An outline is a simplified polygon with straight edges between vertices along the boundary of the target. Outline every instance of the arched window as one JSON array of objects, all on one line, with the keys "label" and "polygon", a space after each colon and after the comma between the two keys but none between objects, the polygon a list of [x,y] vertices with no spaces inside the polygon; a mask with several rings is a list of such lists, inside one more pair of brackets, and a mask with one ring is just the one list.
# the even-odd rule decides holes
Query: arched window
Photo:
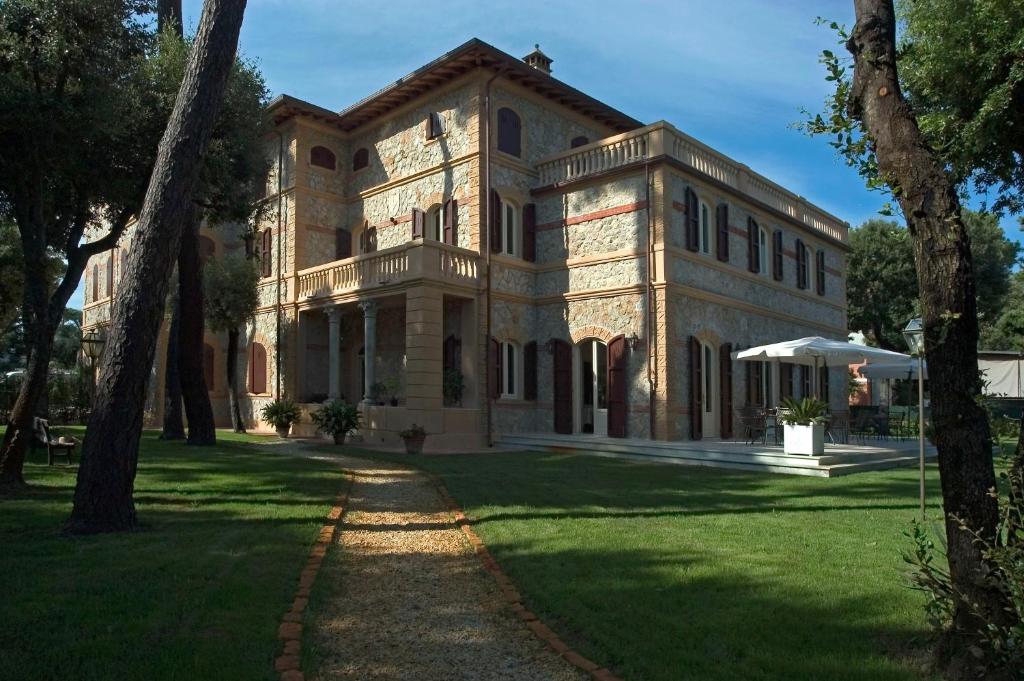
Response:
[{"label": "arched window", "polygon": [[333,171],[336,169],[336,156],[331,150],[323,146],[313,146],[310,151],[310,165],[327,169]]},{"label": "arched window", "polygon": [[106,296],[112,296],[113,292],[114,276],[114,251],[111,249],[106,262]]},{"label": "arched window", "polygon": [[511,109],[503,107],[497,111],[497,146],[498,150],[516,157],[521,157],[521,124],[520,117]]},{"label": "arched window", "polygon": [[364,147],[357,149],[353,156],[352,167],[353,171],[357,171],[369,166],[369,152],[367,148]]},{"label": "arched window", "polygon": [[215,373],[214,369],[215,361],[215,352],[213,347],[207,343],[203,343],[203,373],[206,386],[209,391],[214,391]]},{"label": "arched window", "polygon": [[518,206],[511,201],[502,197],[500,203],[501,230],[499,252],[506,255],[518,256],[522,240],[521,233],[521,214]]},{"label": "arched window", "polygon": [[263,345],[257,342],[253,342],[250,347],[248,372],[249,378],[249,392],[253,394],[265,394],[267,391],[267,383],[266,379],[267,371],[267,358],[266,351]]},{"label": "arched window", "polygon": [[571,141],[571,148],[576,148],[587,144],[590,142],[586,136],[576,136]]},{"label": "arched window", "polygon": [[442,242],[444,233],[444,220],[445,208],[444,204],[438,204],[429,209],[426,216],[425,234],[425,238]]},{"label": "arched window", "polygon": [[711,216],[711,212],[707,203],[702,200],[699,203],[699,229],[698,233],[699,239],[699,252],[706,254],[712,253],[712,246],[711,242],[712,238]]}]

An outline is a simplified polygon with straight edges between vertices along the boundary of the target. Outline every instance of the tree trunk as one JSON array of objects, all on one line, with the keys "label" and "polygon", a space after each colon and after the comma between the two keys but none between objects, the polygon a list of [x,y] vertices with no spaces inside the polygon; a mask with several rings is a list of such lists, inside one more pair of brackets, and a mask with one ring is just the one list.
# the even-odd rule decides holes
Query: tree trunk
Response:
[{"label": "tree trunk", "polygon": [[27,451],[33,437],[33,419],[47,388],[48,367],[51,356],[54,336],[58,324],[51,315],[47,291],[44,257],[34,258],[26,248],[26,274],[23,295],[23,321],[27,351],[25,375],[10,414],[0,451],[0,484],[24,485],[23,468]]},{"label": "tree trunk", "polygon": [[165,365],[164,408],[163,429],[159,439],[168,440],[180,440],[185,438],[185,432],[182,408],[182,393],[180,380],[178,356],[178,343],[180,320],[180,297],[175,295],[168,331]]},{"label": "tree trunk", "polygon": [[245,426],[240,411],[240,407],[237,395],[237,363],[239,330],[231,327],[228,331],[227,368],[227,375],[230,411],[233,429],[237,433],[245,433]]},{"label": "tree trunk", "polygon": [[[951,578],[956,589],[998,621],[1002,618],[1003,597],[985,583],[986,564],[972,535],[960,528],[960,521],[989,541],[995,541],[998,518],[997,500],[988,494],[995,485],[991,436],[986,415],[979,403],[981,389],[977,360],[978,322],[969,238],[961,218],[957,193],[943,167],[918,128],[916,118],[900,91],[896,65],[895,22],[892,0],[855,0],[856,24],[847,46],[854,58],[855,69],[849,104],[850,116],[862,122],[872,142],[881,177],[890,185],[905,215],[913,242],[930,376],[932,421],[940,471]],[[956,603],[955,626],[961,632],[975,632],[979,625],[965,601]]]},{"label": "tree trunk", "polygon": [[188,427],[187,443],[191,445],[208,446],[216,444],[215,421],[204,376],[203,354],[204,340],[204,304],[202,284],[202,271],[198,240],[199,212],[193,205],[183,228],[178,259],[180,322],[178,333],[178,355],[179,375]]},{"label": "tree trunk", "polygon": [[136,513],[132,497],[147,382],[155,354],[156,341],[173,264],[180,245],[182,231],[192,207],[192,195],[198,182],[201,159],[211,134],[234,58],[246,0],[206,0],[204,11],[169,122],[160,143],[157,158],[135,232],[120,295],[117,299],[100,372],[99,394],[86,431],[72,510],[65,531],[77,534],[130,530],[136,526]]}]

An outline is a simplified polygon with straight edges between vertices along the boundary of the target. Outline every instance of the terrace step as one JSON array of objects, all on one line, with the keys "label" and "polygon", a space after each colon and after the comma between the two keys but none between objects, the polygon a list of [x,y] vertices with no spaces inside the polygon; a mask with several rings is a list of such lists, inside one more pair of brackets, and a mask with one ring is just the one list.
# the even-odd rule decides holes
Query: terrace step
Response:
[{"label": "terrace step", "polygon": [[[782,447],[756,444],[752,445],[730,440],[682,441],[669,442],[634,439],[622,439],[585,435],[564,435],[540,433],[502,435],[496,444],[514,449],[586,453],[592,455],[671,463],[811,476],[829,477],[865,471],[916,465],[918,458],[916,442],[888,442],[888,447],[876,445],[826,445],[826,455],[816,457],[784,454]],[[928,458],[935,457],[934,447],[925,451]]]}]

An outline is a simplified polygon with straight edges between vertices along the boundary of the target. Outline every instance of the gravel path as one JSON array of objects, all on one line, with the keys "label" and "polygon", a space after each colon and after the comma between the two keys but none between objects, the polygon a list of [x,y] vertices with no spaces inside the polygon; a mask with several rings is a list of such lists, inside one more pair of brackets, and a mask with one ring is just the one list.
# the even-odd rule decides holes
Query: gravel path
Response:
[{"label": "gravel path", "polygon": [[451,518],[431,481],[417,472],[354,458],[337,457],[342,465],[356,475],[338,539],[342,546],[330,553],[317,580],[332,580],[325,592],[333,594],[318,606],[310,640],[320,662],[320,669],[310,677],[321,679],[402,680],[577,680],[588,678],[538,641],[506,605],[493,578],[484,571],[460,529]]}]

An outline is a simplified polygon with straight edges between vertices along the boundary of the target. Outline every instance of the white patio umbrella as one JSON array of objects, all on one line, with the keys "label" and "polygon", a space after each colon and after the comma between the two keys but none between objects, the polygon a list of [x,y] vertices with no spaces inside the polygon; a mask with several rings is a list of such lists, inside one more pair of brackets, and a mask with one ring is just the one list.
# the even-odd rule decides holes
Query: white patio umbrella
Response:
[{"label": "white patio umbrella", "polygon": [[[910,356],[895,352],[847,342],[817,337],[809,337],[759,346],[733,353],[733,358],[742,361],[763,361],[771,359],[779,359],[787,362],[815,366],[847,366],[851,364],[869,363],[886,363],[895,364],[911,361]],[[817,394],[817,371],[815,371],[813,378]]]},{"label": "white patio umbrella", "polygon": [[[863,377],[877,379],[917,379],[918,375],[918,364],[916,360],[909,357],[907,361],[903,362],[868,364],[859,368],[858,371]],[[924,362],[924,378],[928,380],[928,375],[927,362]]]}]

